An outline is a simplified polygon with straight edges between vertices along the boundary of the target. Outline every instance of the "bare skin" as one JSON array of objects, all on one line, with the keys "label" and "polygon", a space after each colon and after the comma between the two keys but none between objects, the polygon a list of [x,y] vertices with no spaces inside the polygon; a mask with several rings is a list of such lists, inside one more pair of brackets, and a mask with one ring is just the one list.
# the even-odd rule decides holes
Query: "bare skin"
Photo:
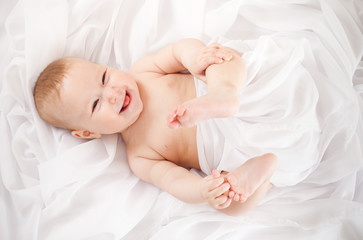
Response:
[{"label": "bare skin", "polygon": [[210,93],[208,94],[191,100],[184,103],[178,107],[172,112],[168,115],[167,119],[169,127],[173,129],[181,127],[190,127],[196,125],[201,122],[210,118],[225,117],[233,115],[238,109],[238,99],[236,99],[236,96],[232,96],[227,94],[214,94]]},{"label": "bare skin", "polygon": [[[232,116],[238,111],[239,106],[238,97],[237,97],[239,89],[241,88],[242,82],[235,82],[231,83],[227,78],[235,78],[240,79],[244,78],[244,72],[236,72],[236,69],[244,69],[237,61],[229,61],[233,58],[230,58],[221,72],[220,66],[217,64],[209,66],[206,70],[207,88],[207,94],[198,98],[194,98],[185,102],[176,108],[167,116],[168,125],[170,128],[189,127],[193,126],[205,120],[212,118],[222,118]],[[226,47],[238,60],[241,56],[241,54],[234,50]],[[229,75],[225,73],[231,71],[236,73]]]},{"label": "bare skin", "polygon": [[[257,205],[271,186],[269,180],[276,164],[276,159],[272,154],[251,159],[236,169],[226,174],[220,174],[216,171],[210,176],[203,178],[190,172],[189,168],[200,168],[198,158],[196,139],[196,124],[209,118],[233,116],[238,110],[239,106],[237,95],[241,88],[245,78],[245,67],[239,53],[216,44],[207,47],[199,41],[188,39],[176,43],[152,55],[143,58],[136,62],[127,73],[103,66],[71,58],[71,69],[64,82],[64,87],[60,94],[60,117],[78,124],[72,133],[75,137],[86,138],[96,138],[104,134],[121,133],[126,144],[128,161],[131,169],[140,179],[153,184],[185,202],[194,203],[208,202],[211,206],[228,214],[245,211]],[[196,99],[193,75],[207,83],[207,94]],[[181,72],[189,69],[190,74],[181,74]]]},{"label": "bare skin", "polygon": [[[236,85],[228,84],[220,80],[241,77],[242,73],[230,76],[226,76],[225,72],[231,72],[235,73],[234,69],[237,68],[241,69],[240,63],[231,61],[232,62],[224,63],[223,69],[217,64],[208,67],[206,71],[206,76],[208,87],[208,91],[206,95],[198,98],[194,96],[190,99],[174,105],[180,105],[167,114],[167,123],[170,128],[180,131],[186,131],[191,127],[195,130],[194,126],[200,122],[210,118],[231,116],[238,111],[239,104],[237,96],[241,83]],[[243,202],[247,203],[247,199],[253,195],[259,188],[268,189],[263,185],[268,183],[276,164],[276,158],[271,154],[251,159],[233,171],[226,175],[214,174],[205,178],[202,197],[207,200],[210,205],[217,209],[236,208],[240,208]],[[256,205],[264,195],[261,190],[258,195],[241,208],[246,209],[246,206],[252,207]],[[153,156],[154,159],[157,158],[173,159],[168,156],[168,153],[162,153],[161,156]],[[193,152],[193,157],[189,156],[188,159],[197,159],[196,148]],[[188,199],[192,194],[183,200],[192,202],[200,200]],[[168,189],[168,186],[159,183],[162,189]],[[240,205],[232,204],[232,200],[241,203]],[[193,165],[198,165],[197,161],[193,161]],[[166,179],[165,182],[173,182]],[[133,136],[140,134],[132,133]],[[180,161],[174,163],[182,164]],[[234,55],[235,59],[239,56]],[[138,175],[144,175],[144,172]],[[145,179],[147,182],[151,179]],[[230,209],[229,212],[234,212]]]},{"label": "bare skin", "polygon": [[264,154],[264,155],[252,158],[247,161],[239,167],[228,173],[227,173],[225,177],[231,186],[231,190],[228,196],[232,198],[236,201],[244,202],[251,196],[252,196],[259,187],[270,179],[275,169],[277,162],[277,157],[273,154]]}]

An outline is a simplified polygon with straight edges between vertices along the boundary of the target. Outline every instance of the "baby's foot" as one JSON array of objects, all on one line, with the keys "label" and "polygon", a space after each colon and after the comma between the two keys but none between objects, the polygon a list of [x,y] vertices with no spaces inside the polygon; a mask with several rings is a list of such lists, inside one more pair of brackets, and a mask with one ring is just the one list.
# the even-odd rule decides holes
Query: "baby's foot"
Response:
[{"label": "baby's foot", "polygon": [[217,118],[228,117],[234,115],[238,111],[239,107],[239,102],[237,96],[229,95],[207,94],[198,98],[193,99],[184,103],[168,115],[167,120],[168,126],[173,129],[181,127],[191,127],[205,120],[212,118]]},{"label": "baby's foot", "polygon": [[277,157],[273,154],[269,153],[255,158],[250,159],[236,169],[228,173],[226,176],[227,181],[231,184],[231,190],[229,193],[229,197],[234,199],[236,201],[244,202],[252,195],[253,195],[257,188],[270,179],[271,176],[275,169],[277,162]]}]

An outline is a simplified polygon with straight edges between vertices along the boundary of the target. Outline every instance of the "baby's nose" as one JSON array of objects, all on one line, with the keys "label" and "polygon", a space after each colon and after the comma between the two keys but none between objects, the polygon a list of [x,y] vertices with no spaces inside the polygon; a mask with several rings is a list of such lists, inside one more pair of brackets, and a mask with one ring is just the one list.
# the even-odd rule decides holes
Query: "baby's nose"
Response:
[{"label": "baby's nose", "polygon": [[119,89],[115,88],[111,87],[113,88],[108,89],[107,93],[108,97],[109,103],[113,104],[117,103],[118,99],[120,95],[121,94]]},{"label": "baby's nose", "polygon": [[110,94],[109,97],[109,103],[113,104],[117,102],[117,98],[116,94],[112,93],[114,94]]}]

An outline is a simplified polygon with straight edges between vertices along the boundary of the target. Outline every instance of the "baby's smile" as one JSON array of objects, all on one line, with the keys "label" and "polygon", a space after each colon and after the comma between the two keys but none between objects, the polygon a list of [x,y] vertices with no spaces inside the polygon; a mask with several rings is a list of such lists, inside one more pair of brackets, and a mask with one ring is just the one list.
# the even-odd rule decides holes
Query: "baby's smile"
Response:
[{"label": "baby's smile", "polygon": [[124,98],[123,103],[122,105],[119,113],[121,113],[127,109],[131,102],[131,97],[128,92],[129,91],[125,91],[125,95]]}]

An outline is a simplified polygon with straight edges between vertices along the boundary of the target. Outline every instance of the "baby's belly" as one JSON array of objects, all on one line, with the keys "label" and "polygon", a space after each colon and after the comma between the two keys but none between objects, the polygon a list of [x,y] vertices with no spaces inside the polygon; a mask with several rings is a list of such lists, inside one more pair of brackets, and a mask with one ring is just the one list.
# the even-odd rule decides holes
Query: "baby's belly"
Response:
[{"label": "baby's belly", "polygon": [[191,128],[183,129],[179,129],[179,132],[175,132],[175,136],[165,142],[160,153],[164,158],[180,166],[188,168],[193,168],[200,169],[199,164],[197,148],[196,139],[196,126]]},{"label": "baby's belly", "polygon": [[[154,122],[154,136],[158,136],[157,138],[161,140],[157,145],[157,148],[160,154],[166,159],[184,167],[191,168],[199,168],[199,164],[198,157],[196,139],[196,127],[178,129],[174,130],[167,127],[166,120],[166,116],[172,111],[180,105],[196,96],[193,77],[188,74],[172,74],[160,80],[159,90],[163,95],[164,98],[157,104],[153,104],[159,106],[153,112],[155,118],[155,111],[157,111],[160,118]],[[167,85],[161,84],[165,81],[169,83]],[[156,95],[153,99],[157,99]]]}]

